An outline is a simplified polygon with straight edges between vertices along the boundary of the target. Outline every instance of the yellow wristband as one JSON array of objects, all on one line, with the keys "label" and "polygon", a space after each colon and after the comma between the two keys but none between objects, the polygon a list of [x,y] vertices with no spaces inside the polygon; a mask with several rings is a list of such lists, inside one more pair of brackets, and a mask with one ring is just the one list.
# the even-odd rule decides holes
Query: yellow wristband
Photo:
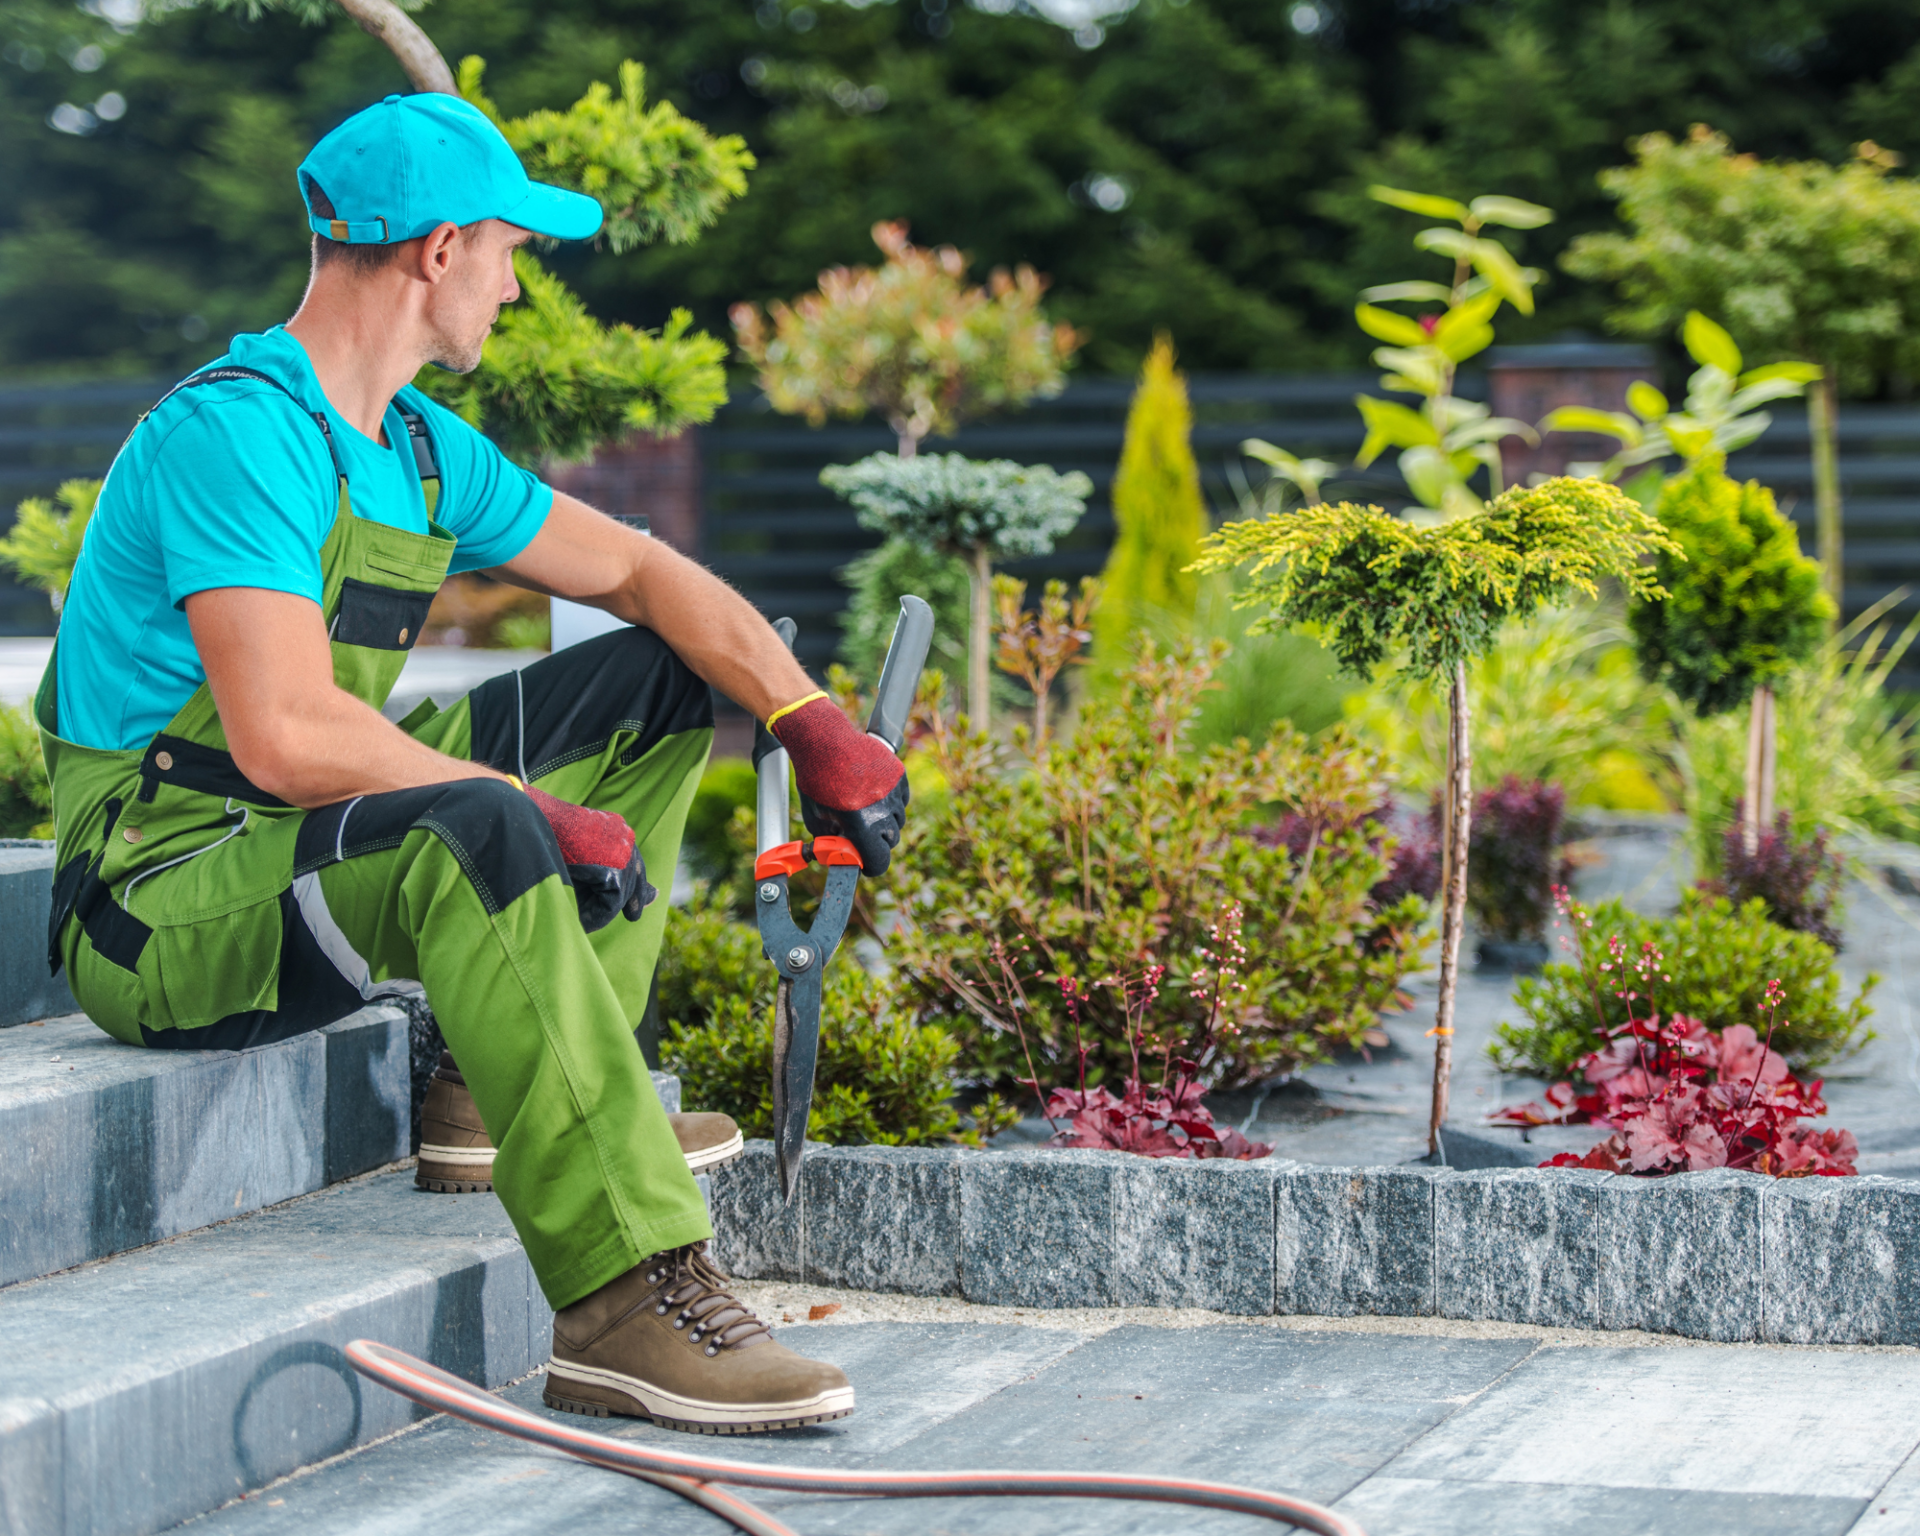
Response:
[{"label": "yellow wristband", "polygon": [[817,690],[771,713],[765,723],[769,731],[779,719],[816,700],[825,700],[828,696],[823,690]]},{"label": "yellow wristband", "polygon": [[521,779],[512,774],[506,774],[505,776],[510,783],[523,792],[526,792],[526,785]]}]

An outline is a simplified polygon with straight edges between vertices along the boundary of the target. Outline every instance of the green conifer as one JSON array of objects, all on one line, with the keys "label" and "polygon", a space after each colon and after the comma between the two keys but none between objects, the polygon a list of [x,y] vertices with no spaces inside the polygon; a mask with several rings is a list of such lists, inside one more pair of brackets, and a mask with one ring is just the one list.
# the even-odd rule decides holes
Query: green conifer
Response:
[{"label": "green conifer", "polygon": [[1125,672],[1137,630],[1190,625],[1199,587],[1189,568],[1198,557],[1208,524],[1191,443],[1192,414],[1184,376],[1176,368],[1173,344],[1163,332],[1156,339],[1143,366],[1129,412],[1121,458],[1111,494],[1117,534],[1102,580],[1103,601],[1095,619],[1094,665],[1097,677],[1107,681]]}]

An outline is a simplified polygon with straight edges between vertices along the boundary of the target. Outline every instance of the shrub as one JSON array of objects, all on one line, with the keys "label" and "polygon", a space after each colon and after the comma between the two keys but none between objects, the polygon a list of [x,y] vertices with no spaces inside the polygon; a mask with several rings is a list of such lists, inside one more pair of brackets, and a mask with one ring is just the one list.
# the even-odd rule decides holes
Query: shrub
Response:
[{"label": "shrub", "polygon": [[1522,978],[1514,997],[1528,1024],[1500,1023],[1489,1052],[1500,1069],[1555,1079],[1570,1078],[1582,1057],[1605,1046],[1608,1032],[1629,1023],[1629,1001],[1598,995],[1587,976],[1608,960],[1605,951],[1615,937],[1634,955],[1650,943],[1666,957],[1660,994],[1666,1012],[1694,1017],[1715,1030],[1756,1020],[1766,1014],[1768,984],[1778,982],[1794,1011],[1778,1025],[1773,1044],[1796,1070],[1809,1070],[1854,1053],[1872,1039],[1868,999],[1880,979],[1870,973],[1849,1005],[1840,1003],[1841,980],[1833,953],[1813,935],[1786,930],[1769,920],[1765,903],[1757,898],[1737,908],[1729,899],[1695,891],[1684,893],[1680,911],[1669,918],[1645,918],[1615,899],[1554,926],[1568,928],[1561,941],[1576,963],[1550,963],[1537,978]]},{"label": "shrub", "polygon": [[1809,840],[1795,838],[1789,815],[1782,810],[1770,830],[1761,834],[1753,852],[1749,854],[1738,825],[1727,828],[1720,880],[1702,883],[1702,888],[1741,904],[1757,899],[1765,903],[1770,918],[1784,928],[1812,934],[1837,953],[1842,949],[1842,937],[1835,921],[1848,861],[1830,844],[1828,831],[1819,828]]},{"label": "shrub", "polygon": [[53,834],[51,792],[37,729],[28,710],[0,704],[0,838],[51,838]]},{"label": "shrub", "polygon": [[[1358,823],[1372,848],[1389,858],[1387,872],[1369,889],[1368,899],[1376,912],[1389,912],[1410,896],[1430,903],[1439,892],[1442,874],[1441,846],[1431,820],[1397,816],[1390,800],[1371,811]],[[1321,806],[1305,811],[1288,811],[1273,826],[1256,830],[1255,837],[1271,845],[1285,846],[1296,860],[1305,860],[1312,849],[1339,827],[1340,813]],[[1389,937],[1383,929],[1368,934],[1363,942],[1375,945]]]},{"label": "shrub", "polygon": [[[655,986],[663,1028],[662,1065],[680,1075],[689,1105],[731,1115],[749,1137],[771,1135],[772,1014],[778,974],[764,956],[757,928],[734,920],[726,906],[703,895],[671,915]],[[821,1040],[808,1137],[825,1142],[912,1145],[946,1142],[960,1131],[959,1117],[949,1103],[959,1045],[943,1028],[914,1023],[885,978],[870,976],[844,948],[827,975],[823,994]],[[1011,1117],[989,1104],[971,1140],[1001,1128]]]},{"label": "shrub", "polygon": [[[1572,867],[1561,851],[1566,792],[1558,786],[1537,781],[1525,783],[1510,773],[1499,786],[1476,794],[1470,837],[1468,905],[1483,936],[1504,942],[1543,938],[1556,887],[1570,879]],[[1443,819],[1437,797],[1428,817],[1437,834]]]},{"label": "shrub", "polygon": [[731,890],[743,877],[742,866],[750,870],[753,852],[751,836],[744,848],[731,828],[737,811],[743,808],[751,815],[756,800],[757,781],[753,763],[741,758],[722,758],[711,761],[702,776],[689,809],[681,846],[692,876],[715,889]]},{"label": "shrub", "polygon": [[17,506],[14,527],[0,542],[0,564],[11,568],[22,582],[47,592],[56,615],[61,609],[103,481],[75,479],[64,482],[54,496],[60,510],[42,498],[27,498]]},{"label": "shrub", "polygon": [[[1012,1018],[993,1000],[1000,953],[1022,972],[1031,1006],[1024,1022],[1042,1076],[1074,1059],[1074,1032],[1057,987],[1069,979],[1090,992],[1083,1019],[1093,1077],[1124,1081],[1131,1065],[1126,1016],[1101,979],[1167,968],[1155,1026],[1179,1055],[1202,1034],[1207,1005],[1192,989],[1213,919],[1229,902],[1241,904],[1252,961],[1202,1078],[1210,1087],[1243,1083],[1323,1057],[1329,1045],[1356,1046],[1420,956],[1425,903],[1411,899],[1378,911],[1368,893],[1389,871],[1389,856],[1365,818],[1387,793],[1382,761],[1338,732],[1317,746],[1287,726],[1262,743],[1190,751],[1188,736],[1220,649],[1160,654],[1150,642],[1114,696],[1085,705],[1071,733],[1032,751],[1019,775],[1009,771],[1007,748],[976,731],[961,736],[935,712],[925,748],[949,789],[945,805],[909,821],[891,892],[900,926],[888,946],[923,1019],[944,1023],[963,1043],[968,1070],[1004,1082],[1027,1073]],[[1274,806],[1314,817],[1327,829],[1303,857],[1255,834]]]},{"label": "shrub", "polygon": [[1731,1025],[1718,1035],[1696,1020],[1672,1014],[1664,1024],[1653,1015],[1615,1032],[1605,1049],[1582,1057],[1579,1066],[1592,1091],[1578,1095],[1569,1083],[1555,1083],[1545,1105],[1529,1104],[1501,1112],[1491,1122],[1513,1125],[1599,1124],[1616,1131],[1584,1155],[1561,1152],[1540,1165],[1654,1175],[1728,1167],[1781,1176],[1854,1175],[1858,1146],[1850,1131],[1795,1125],[1796,1121],[1826,1113],[1819,1080],[1806,1085],[1790,1073],[1783,1058],[1747,1024]]}]

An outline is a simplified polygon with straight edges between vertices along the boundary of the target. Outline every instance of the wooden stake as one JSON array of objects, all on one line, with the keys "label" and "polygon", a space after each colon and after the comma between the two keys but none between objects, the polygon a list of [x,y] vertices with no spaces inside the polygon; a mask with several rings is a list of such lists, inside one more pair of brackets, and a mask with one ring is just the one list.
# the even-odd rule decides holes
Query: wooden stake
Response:
[{"label": "wooden stake", "polygon": [[1750,709],[1741,827],[1742,847],[1750,859],[1757,851],[1759,840],[1772,821],[1775,778],[1774,757],[1775,730],[1774,719],[1774,695],[1769,687],[1759,687],[1753,693]]},{"label": "wooden stake", "polygon": [[1457,662],[1449,693],[1447,766],[1443,794],[1444,822],[1440,978],[1435,1027],[1435,1055],[1429,1133],[1429,1154],[1440,1151],[1440,1132],[1448,1111],[1457,982],[1465,913],[1472,810],[1470,727],[1466,666]]},{"label": "wooden stake", "polygon": [[1844,583],[1841,485],[1837,462],[1837,376],[1830,364],[1822,378],[1814,382],[1807,392],[1812,451],[1818,557],[1823,567],[1823,583],[1835,603],[1836,624],[1839,620]]}]

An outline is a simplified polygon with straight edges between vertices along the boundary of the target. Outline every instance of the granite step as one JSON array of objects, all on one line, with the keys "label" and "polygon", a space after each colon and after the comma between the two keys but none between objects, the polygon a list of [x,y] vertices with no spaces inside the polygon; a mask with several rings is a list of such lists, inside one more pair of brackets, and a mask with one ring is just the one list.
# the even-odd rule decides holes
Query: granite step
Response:
[{"label": "granite step", "polygon": [[0,1260],[0,1286],[31,1279],[273,1205],[409,1156],[411,1136],[408,1015],[398,1007],[380,1004],[312,1034],[242,1052],[143,1050],[112,1040],[80,1013],[0,1031]]},{"label": "granite step", "polygon": [[409,1403],[363,1384],[340,1352],[355,1337],[381,1338],[490,1388],[524,1375],[548,1357],[551,1316],[507,1217],[493,1195],[430,1195],[417,1190],[405,1169],[382,1172],[167,1242],[0,1291],[0,1531],[11,1536],[134,1536],[165,1529],[288,1473],[402,1429],[419,1416]]},{"label": "granite step", "polygon": [[47,935],[54,871],[54,848],[51,843],[0,838],[0,1028],[71,1012],[77,1007],[63,977],[50,977],[46,960]]}]

